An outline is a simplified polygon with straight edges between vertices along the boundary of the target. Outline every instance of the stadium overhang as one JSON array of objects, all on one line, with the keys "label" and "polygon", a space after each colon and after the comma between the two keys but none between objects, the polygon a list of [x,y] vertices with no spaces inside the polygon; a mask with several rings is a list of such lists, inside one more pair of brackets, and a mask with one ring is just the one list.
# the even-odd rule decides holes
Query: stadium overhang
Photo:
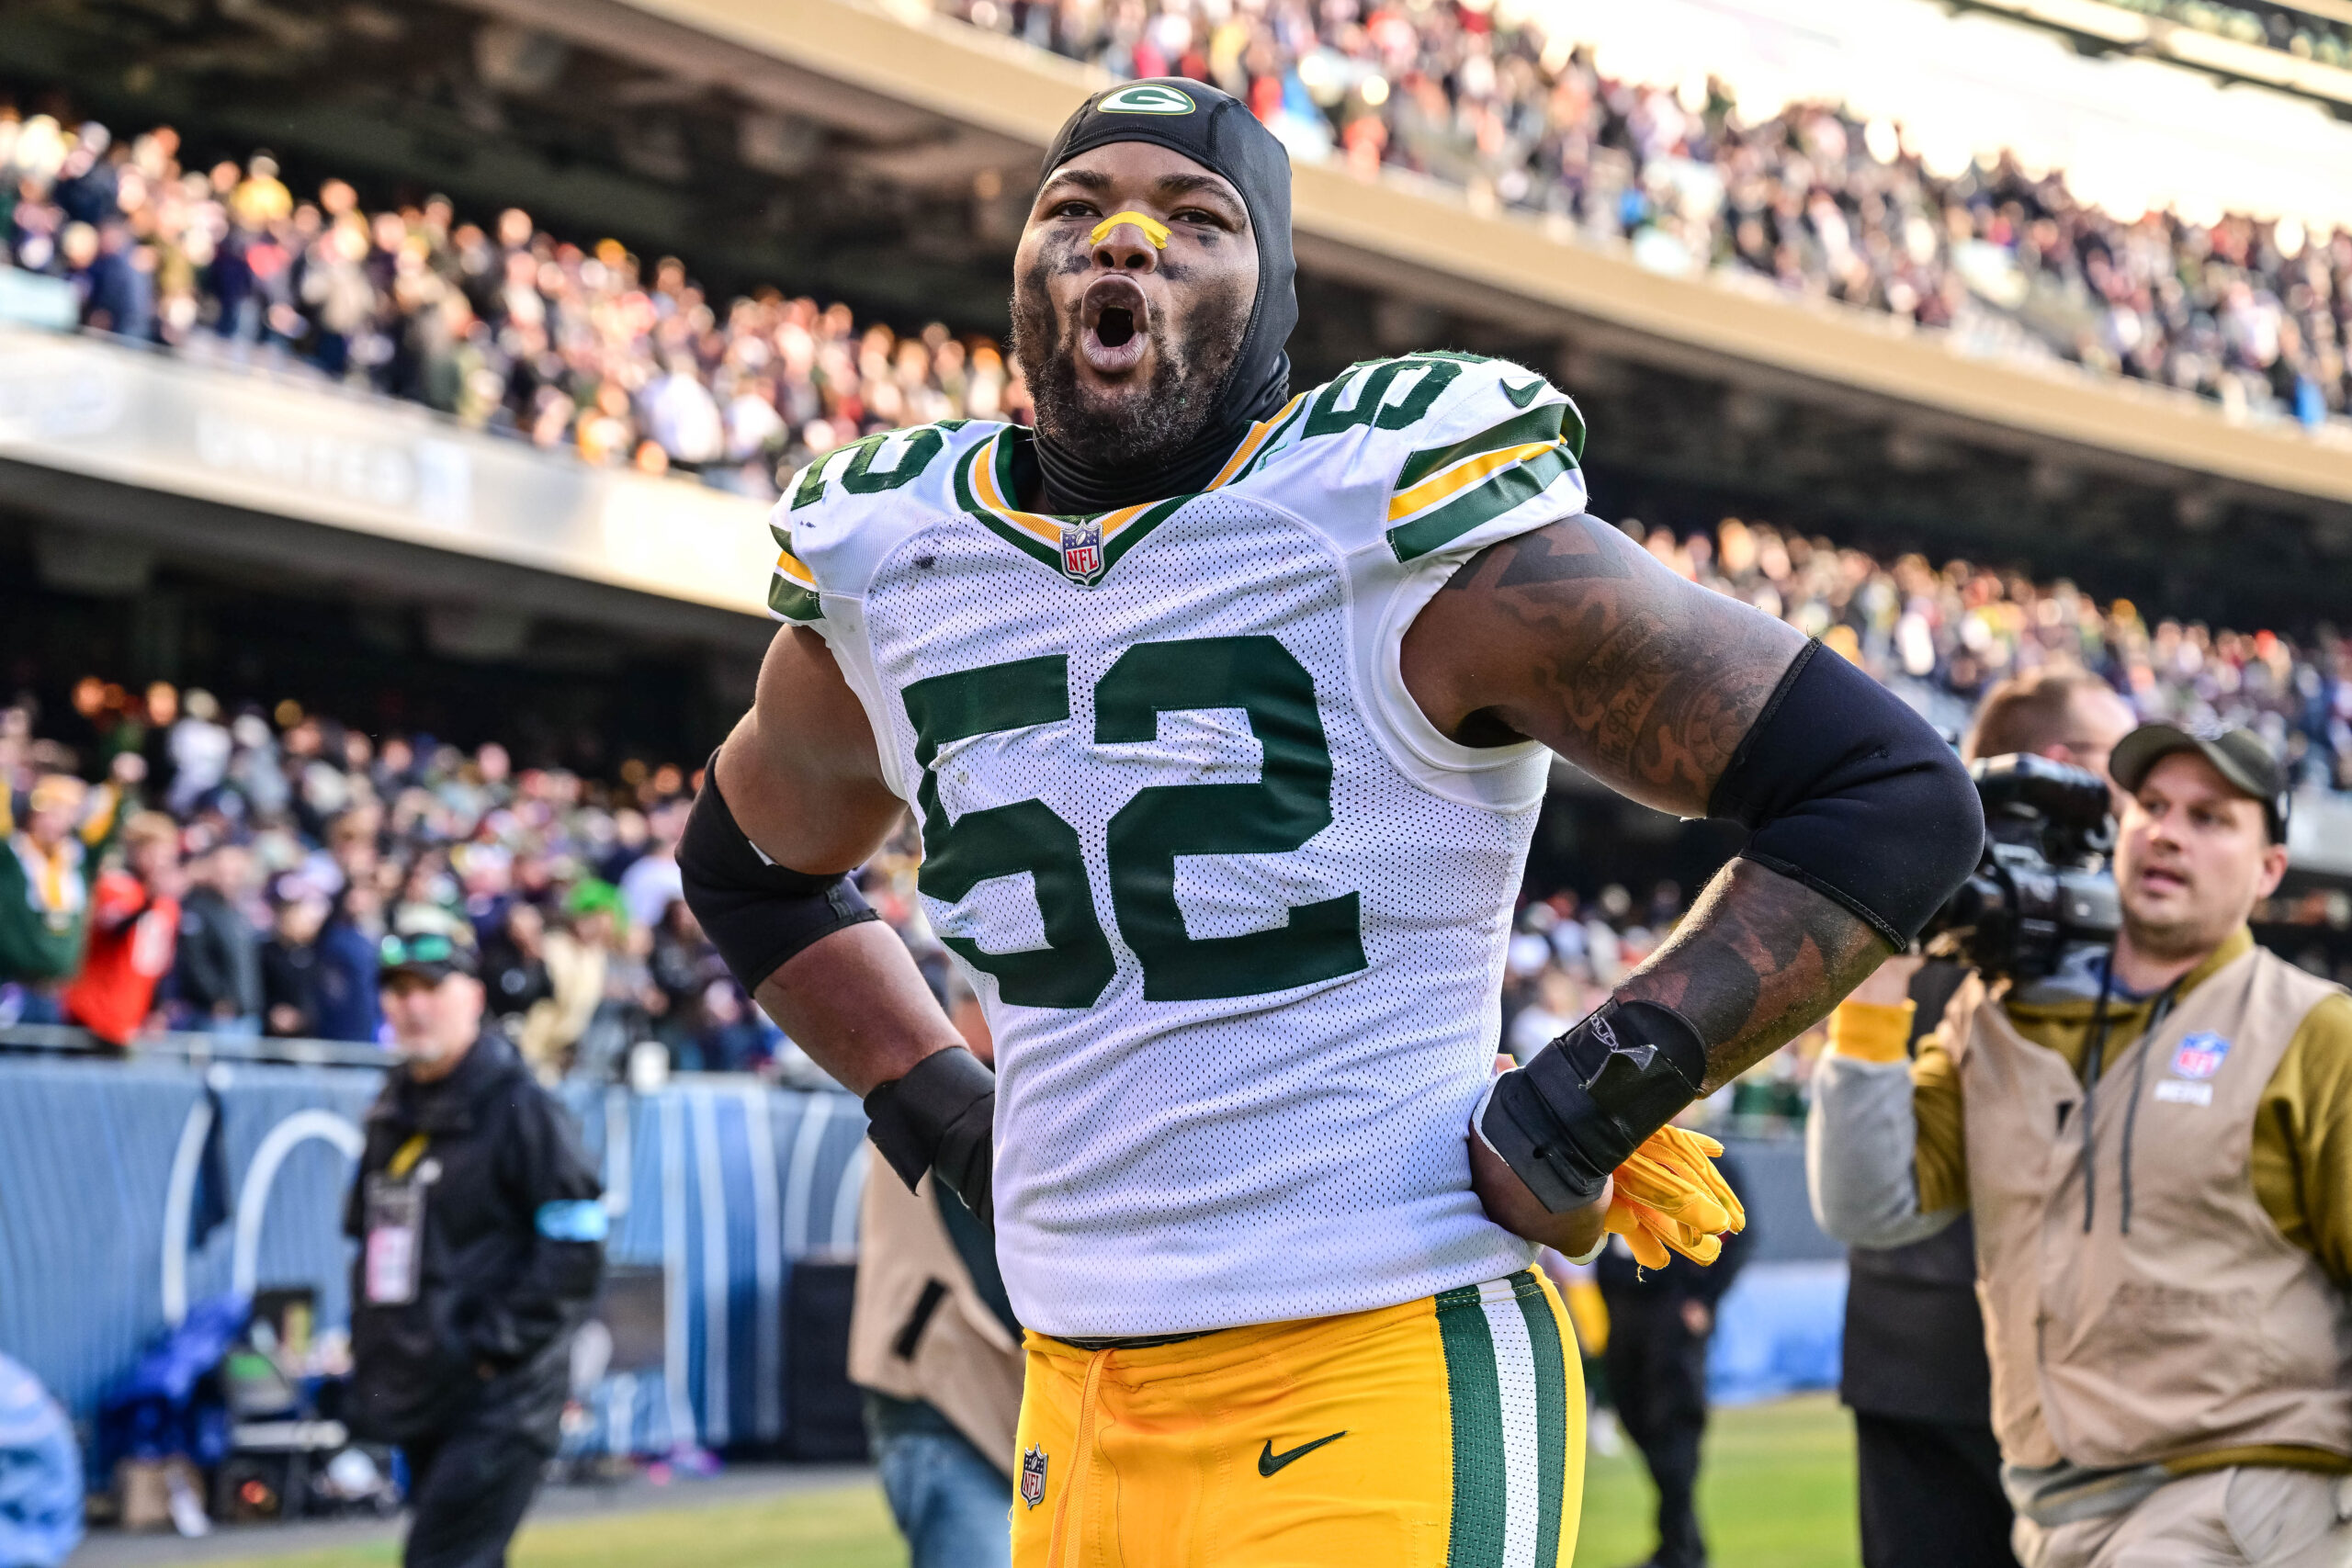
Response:
[{"label": "stadium overhang", "polygon": [[[1532,220],[1481,208],[1462,192],[1389,175],[1368,181],[1333,164],[1296,166],[1295,206],[1301,265],[1458,316],[1480,314],[1516,337],[1558,341],[1573,384],[1577,355],[1611,355],[1886,421],[1891,412],[1916,436],[1993,446],[2042,462],[2116,474],[2194,495],[2210,511],[2238,498],[2323,521],[2328,539],[2352,555],[2352,443],[2290,427],[2233,423],[2216,405],[2167,389],[2094,376],[2071,367],[1967,357],[1931,334],[1902,332],[1862,311],[1759,298],[1702,279],[1661,276],[1595,247],[1562,243]],[[469,4],[577,39],[687,61],[707,74],[735,60],[746,73],[781,66],[830,85],[819,112],[930,116],[929,130],[900,122],[911,155],[899,159],[957,178],[994,166],[1015,186],[1035,178],[1036,160],[1078,96],[1108,80],[1087,68],[939,16],[914,0],[885,8],[840,0],[466,0]],[[1007,168],[988,160],[1017,149]]]},{"label": "stadium overhang", "polygon": [[429,605],[453,642],[481,641],[539,617],[602,627],[620,636],[710,647],[754,657],[772,633],[762,597],[774,557],[761,502],[681,480],[589,467],[571,457],[481,434],[429,411],[299,378],[204,364],[100,340],[0,326],[0,529],[28,528],[45,579],[107,595],[132,592],[159,562],[245,581],[328,584]]}]

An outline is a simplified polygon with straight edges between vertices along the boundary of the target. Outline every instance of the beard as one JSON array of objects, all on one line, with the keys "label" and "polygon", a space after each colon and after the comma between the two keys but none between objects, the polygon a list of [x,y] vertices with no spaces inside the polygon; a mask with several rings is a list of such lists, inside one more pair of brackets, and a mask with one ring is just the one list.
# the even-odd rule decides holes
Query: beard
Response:
[{"label": "beard", "polygon": [[1012,352],[1030,392],[1038,434],[1088,468],[1147,471],[1177,458],[1211,423],[1224,401],[1247,323],[1250,301],[1229,292],[1198,299],[1172,331],[1163,311],[1149,312],[1145,331],[1151,345],[1152,369],[1145,385],[1107,390],[1082,383],[1078,369],[1082,322],[1079,311],[1057,311],[1042,263],[1017,283],[1012,303]]}]

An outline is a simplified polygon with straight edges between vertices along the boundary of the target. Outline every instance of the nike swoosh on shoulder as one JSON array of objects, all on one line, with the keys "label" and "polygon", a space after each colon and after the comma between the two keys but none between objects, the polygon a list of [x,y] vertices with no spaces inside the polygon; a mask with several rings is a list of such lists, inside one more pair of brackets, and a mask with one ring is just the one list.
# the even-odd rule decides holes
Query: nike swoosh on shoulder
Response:
[{"label": "nike swoosh on shoulder", "polygon": [[1521,388],[1514,388],[1506,382],[1501,385],[1502,393],[1514,406],[1523,409],[1529,407],[1544,388],[1547,383],[1540,378]]},{"label": "nike swoosh on shoulder", "polygon": [[1306,1443],[1279,1455],[1272,1451],[1271,1439],[1267,1439],[1258,1461],[1259,1473],[1267,1478],[1296,1460],[1347,1435],[1343,1430]]}]

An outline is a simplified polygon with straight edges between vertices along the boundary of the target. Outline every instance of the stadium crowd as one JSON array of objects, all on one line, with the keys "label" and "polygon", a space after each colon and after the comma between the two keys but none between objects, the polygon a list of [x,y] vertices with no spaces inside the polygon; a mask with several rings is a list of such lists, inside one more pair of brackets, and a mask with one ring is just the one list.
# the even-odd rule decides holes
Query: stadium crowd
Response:
[{"label": "stadium crowd", "polygon": [[1326,0],[1321,6],[1177,0],[1151,8],[1136,0],[938,0],[952,14],[1124,76],[1193,75],[1241,96],[1304,157],[1337,156],[1366,175],[1385,164],[1460,186],[1504,206],[1549,217],[1589,241],[1629,246],[1637,262],[1666,273],[1722,273],[1798,296],[1826,298],[1965,334],[1973,344],[2188,389],[2241,411],[2288,415],[2313,426],[2352,406],[2352,233],[2307,234],[2300,224],[2229,217],[2209,227],[2168,213],[2110,215],[2075,199],[2061,171],[2035,178],[2005,155],[1946,178],[1931,171],[1891,123],[1864,123],[1830,104],[1798,104],[1764,118],[1743,118],[1726,87],[1644,84],[1603,77],[1588,51],[1485,0]]},{"label": "stadium crowd", "polygon": [[[1587,51],[1482,3],[1262,5],[939,0],[964,17],[1125,75],[1193,74],[1240,94],[1304,157],[1337,155],[1367,174],[1385,164],[1462,186],[1669,273],[1709,271],[1770,291],[1835,299],[1962,334],[1977,347],[2073,362],[2198,392],[2233,409],[2318,424],[2352,408],[2352,236],[2232,216],[2208,227],[2168,213],[2113,216],[2074,199],[2061,172],[2033,177],[2005,155],[1942,177],[1892,127],[1810,103],[1751,122],[1719,82],[1701,90],[1604,78]],[[721,304],[668,257],[647,266],[616,242],[575,243],[544,234],[520,208],[468,219],[444,197],[370,212],[341,178],[298,197],[268,153],[189,169],[168,126],[129,138],[0,107],[0,263],[69,282],[84,325],[192,353],[262,359],[429,404],[469,423],[606,463],[695,471],[713,483],[761,495],[809,457],[872,431],[944,417],[1023,417],[1027,395],[999,345],[933,324],[912,337],[768,288]]]},{"label": "stadium crowd", "polygon": [[[696,781],[684,767],[629,762],[607,784],[556,768],[520,767],[496,741],[466,752],[424,736],[371,735],[288,702],[225,705],[206,691],[131,690],[88,676],[48,716],[28,696],[0,713],[0,1023],[74,1021],[118,1043],[156,1026],[373,1042],[377,948],[388,931],[445,930],[476,949],[495,1010],[542,1074],[615,1075],[637,1043],[658,1041],[680,1068],[760,1069],[788,1048],[733,983],[682,901],[674,852]],[[1993,682],[2048,663],[2076,664],[2101,673],[2144,717],[2249,724],[2264,735],[2303,787],[2352,789],[2352,642],[2324,629],[2312,644],[2144,618],[2134,606],[1962,561],[1936,568],[1915,555],[1889,563],[1761,525],[1727,518],[1710,535],[1628,526],[1671,569],[1785,619],[1891,682],[1955,733]],[[1506,993],[1506,1045],[1526,1052],[1554,1034],[1661,939],[1683,910],[1683,891],[1666,882],[1642,892],[1538,888],[1521,911]],[[908,831],[862,874],[867,897],[908,939],[944,997],[956,983],[914,897],[919,846]],[[1802,1071],[1801,1051],[1749,1084],[1757,1112],[1781,1113]]]},{"label": "stadium crowd", "polygon": [[84,326],[209,357],[253,360],[425,403],[474,426],[576,452],[591,463],[692,471],[719,486],[770,496],[779,473],[871,431],[952,417],[1026,418],[1026,396],[996,344],[934,325],[904,339],[879,323],[859,327],[846,308],[765,290],[722,304],[708,298],[673,257],[646,265],[611,239],[584,246],[550,238],[517,208],[483,223],[461,220],[446,197],[369,213],[342,179],[298,199],[269,154],[184,168],[179,136],[164,127],[119,141],[95,120],[75,127],[0,107],[0,264],[69,282]]},{"label": "stadium crowd", "polygon": [[658,1040],[681,1067],[749,1069],[771,1055],[776,1032],[749,1006],[684,906],[674,855],[695,781],[680,767],[627,764],[617,784],[597,786],[562,770],[516,768],[496,742],[466,753],[425,737],[369,736],[289,703],[227,708],[207,692],[157,684],[135,693],[89,678],[75,687],[70,712],[39,724],[30,698],[0,709],[0,821],[14,852],[0,859],[0,1022],[79,1022],[115,1044],[156,1028],[372,1043],[380,1037],[376,979],[385,935],[443,931],[476,953],[492,1004],[537,1069],[613,1077],[633,1043]]}]

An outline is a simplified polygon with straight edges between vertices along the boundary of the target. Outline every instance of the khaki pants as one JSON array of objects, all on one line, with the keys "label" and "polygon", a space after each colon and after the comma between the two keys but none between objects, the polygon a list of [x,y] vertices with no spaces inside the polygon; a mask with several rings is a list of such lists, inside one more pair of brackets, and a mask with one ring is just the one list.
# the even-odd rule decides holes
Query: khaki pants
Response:
[{"label": "khaki pants", "polygon": [[2166,1483],[2128,1511],[2045,1529],[2020,1517],[2015,1527],[2016,1553],[2026,1568],[2352,1568],[2352,1478],[2270,1467],[2245,1467],[2195,1474]]}]

